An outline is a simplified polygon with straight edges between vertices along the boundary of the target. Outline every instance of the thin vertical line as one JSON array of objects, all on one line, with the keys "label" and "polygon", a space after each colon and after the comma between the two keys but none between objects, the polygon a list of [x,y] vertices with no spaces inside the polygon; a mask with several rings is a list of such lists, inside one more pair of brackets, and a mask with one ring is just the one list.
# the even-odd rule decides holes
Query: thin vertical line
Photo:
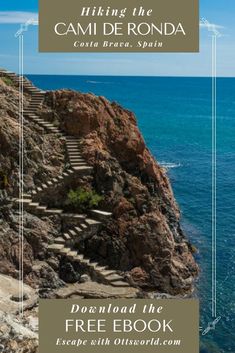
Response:
[{"label": "thin vertical line", "polygon": [[214,37],[212,34],[212,162],[212,171],[211,169],[212,175],[212,224],[212,254],[211,252],[212,260],[212,317],[214,317],[214,180],[213,176],[214,172],[214,154],[213,156],[214,150],[214,132],[213,134],[214,128]]},{"label": "thin vertical line", "polygon": [[214,263],[215,269],[214,267],[215,294],[214,292],[215,298],[215,318],[217,315],[217,256],[216,258],[217,250],[217,56],[216,58],[217,50],[217,36],[215,36],[214,56],[215,60],[215,68],[214,66],[215,74],[215,79],[214,77],[215,83],[214,110],[215,114],[214,119],[214,141],[215,145],[214,154],[214,232],[215,230],[214,239]]},{"label": "thin vertical line", "polygon": [[[19,70],[18,68],[19,74],[19,173],[18,177],[19,179],[19,185],[18,196],[20,200],[21,190],[21,161],[20,157],[21,145],[21,81],[20,77],[21,71],[21,39],[19,35]],[[18,208],[19,214],[19,253],[21,257],[21,217],[20,219],[21,211],[21,202],[19,202],[19,210]],[[19,259],[19,309],[21,310],[20,302],[21,288],[21,259]]]},{"label": "thin vertical line", "polygon": [[23,277],[24,273],[23,259],[24,245],[24,219],[23,212],[24,214],[23,197],[23,151],[24,147],[23,136],[23,37],[21,34],[19,37],[19,201],[19,247],[20,251],[19,268],[19,311],[23,318],[23,303],[24,285],[24,281]]},{"label": "thin vertical line", "polygon": [[21,258],[22,264],[22,317],[23,315],[23,310],[24,312],[23,304],[24,284],[24,267],[23,263],[24,249],[24,202],[23,204],[24,196],[24,130],[23,132],[24,124],[24,118],[23,114],[24,108],[23,97],[24,91],[23,84],[24,64],[23,60],[24,54],[24,38],[22,34],[22,46],[21,57],[22,63],[21,61],[22,71],[22,76],[21,81],[22,79],[21,86],[22,91],[21,98],[21,106],[22,110],[21,123],[21,141],[22,146],[21,157],[21,166],[22,190],[22,196],[21,194],[22,202],[22,250],[22,254]]},{"label": "thin vertical line", "polygon": [[216,95],[216,37],[214,34],[212,37],[212,316],[216,318],[216,301],[217,293],[216,282],[217,278],[216,265],[216,158],[217,160],[216,153]]}]

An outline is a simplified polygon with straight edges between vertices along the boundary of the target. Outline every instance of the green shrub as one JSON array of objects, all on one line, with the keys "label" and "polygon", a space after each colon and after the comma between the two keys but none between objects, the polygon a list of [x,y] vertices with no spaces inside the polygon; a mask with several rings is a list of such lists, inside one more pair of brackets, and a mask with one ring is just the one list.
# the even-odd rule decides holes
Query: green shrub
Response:
[{"label": "green shrub", "polygon": [[9,77],[2,77],[3,82],[8,86],[12,86],[13,84],[12,78],[11,80]]},{"label": "green shrub", "polygon": [[98,205],[103,199],[104,198],[95,192],[96,191],[91,190],[87,190],[83,188],[80,187],[75,190],[70,190],[67,196],[66,205],[67,205],[73,208],[77,208],[82,211],[85,211],[94,207],[98,206]]}]

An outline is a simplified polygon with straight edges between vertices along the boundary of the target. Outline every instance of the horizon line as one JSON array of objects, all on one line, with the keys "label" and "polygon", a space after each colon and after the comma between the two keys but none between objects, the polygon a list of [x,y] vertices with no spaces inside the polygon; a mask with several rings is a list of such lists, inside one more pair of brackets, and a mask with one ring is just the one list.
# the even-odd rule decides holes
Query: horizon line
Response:
[{"label": "horizon line", "polygon": [[[94,77],[94,76],[101,77],[137,77],[162,78],[160,77],[165,78],[213,78],[210,76],[193,76],[173,75],[127,75],[122,75],[102,74],[67,74],[51,73],[53,74],[47,73],[24,73],[24,75],[46,76],[78,76],[83,77],[87,76]],[[234,76],[218,76],[215,78],[235,78],[235,74]]]}]

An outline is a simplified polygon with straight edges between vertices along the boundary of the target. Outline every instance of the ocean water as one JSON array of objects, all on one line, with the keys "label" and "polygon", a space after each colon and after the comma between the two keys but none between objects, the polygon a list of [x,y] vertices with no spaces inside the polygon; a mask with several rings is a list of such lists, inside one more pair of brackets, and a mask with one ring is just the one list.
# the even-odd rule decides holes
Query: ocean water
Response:
[{"label": "ocean water", "polygon": [[[200,276],[196,284],[196,294],[200,299],[200,326],[204,330],[211,321],[212,269],[211,201],[212,195],[211,190],[212,184],[211,179],[212,157],[211,78],[122,77],[84,76],[42,76],[31,75],[27,77],[44,90],[66,88],[102,95],[119,103],[136,114],[139,127],[151,152],[161,164],[167,167],[176,198],[182,211],[182,218],[181,223],[192,243],[198,248],[199,252],[196,257],[201,269]],[[217,83],[217,254],[217,317],[221,317],[215,329],[210,331],[207,335],[201,335],[201,353],[226,352],[235,352],[235,293],[234,289],[235,277],[235,258],[234,254],[235,244],[235,190],[234,186],[235,164],[235,78],[218,78]]]}]

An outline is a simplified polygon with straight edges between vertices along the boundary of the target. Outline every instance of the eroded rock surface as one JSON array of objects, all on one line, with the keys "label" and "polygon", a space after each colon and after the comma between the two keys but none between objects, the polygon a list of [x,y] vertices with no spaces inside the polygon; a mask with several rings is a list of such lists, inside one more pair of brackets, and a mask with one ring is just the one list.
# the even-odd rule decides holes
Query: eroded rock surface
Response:
[{"label": "eroded rock surface", "polygon": [[[105,198],[100,207],[113,213],[113,217],[99,232],[83,244],[83,249],[87,255],[111,267],[125,272],[134,283],[144,288],[148,287],[172,294],[191,292],[193,279],[197,275],[198,269],[192,254],[191,247],[182,231],[179,223],[180,213],[174,198],[169,180],[165,172],[158,164],[149,151],[138,128],[134,114],[122,108],[116,103],[111,103],[102,97],[65,90],[47,93],[44,105],[39,113],[40,117],[54,123],[67,133],[81,138],[83,156],[90,165],[94,167],[94,178],[86,182]],[[43,134],[41,128],[25,119],[25,157],[26,189],[48,178],[58,174],[66,166],[66,156],[62,140],[50,134]],[[0,86],[1,94],[1,120],[0,124],[1,168],[5,170],[9,180],[13,180],[18,158],[17,91],[12,87],[7,87],[3,82]],[[36,259],[44,260],[43,245],[46,238],[60,234],[59,221],[52,218],[43,219],[29,214],[26,216],[25,233],[25,270],[27,281],[31,284],[38,279],[31,267]],[[18,259],[16,230],[11,226],[0,245],[3,251],[0,260],[5,273],[16,276]],[[11,181],[8,189],[15,189],[15,181]],[[29,103],[29,97],[25,95],[25,105]],[[68,191],[61,188],[60,195]],[[47,194],[48,198],[53,199],[53,195]]]},{"label": "eroded rock surface", "polygon": [[190,292],[192,288],[193,278],[197,275],[198,269],[192,254],[191,247],[180,226],[180,212],[175,200],[169,180],[164,169],[160,167],[149,151],[137,126],[136,118],[132,112],[124,109],[116,103],[111,103],[103,97],[98,97],[91,94],[84,94],[66,90],[47,93],[46,101],[41,114],[49,120],[53,120],[63,130],[70,134],[80,137],[82,142],[84,158],[94,167],[95,172],[93,186],[104,198],[102,208],[113,212],[113,219],[99,233],[87,241],[85,248],[87,255],[95,257],[100,261],[109,264],[111,268],[115,268],[129,273],[135,283],[143,287],[152,287],[160,291],[176,294]]}]

